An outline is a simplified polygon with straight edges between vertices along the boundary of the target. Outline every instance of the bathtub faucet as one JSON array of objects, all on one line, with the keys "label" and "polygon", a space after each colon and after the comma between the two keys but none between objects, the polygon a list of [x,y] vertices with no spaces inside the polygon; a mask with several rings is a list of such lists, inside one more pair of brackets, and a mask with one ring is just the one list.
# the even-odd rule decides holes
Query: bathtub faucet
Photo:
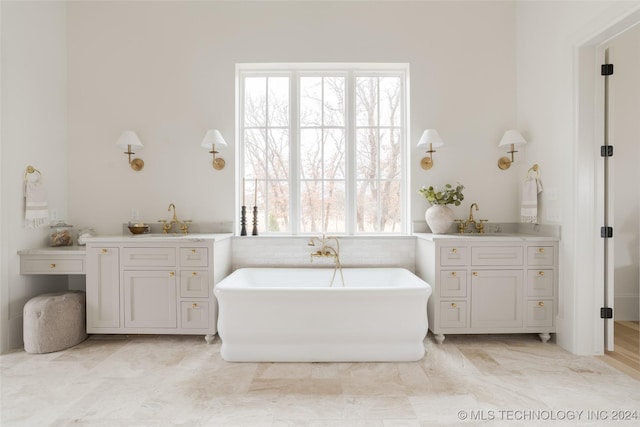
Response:
[{"label": "bathtub faucet", "polygon": [[[320,249],[317,251],[310,254],[310,261],[313,262],[313,257],[329,257],[334,259],[334,264],[335,266],[332,278],[330,284],[332,287],[336,273],[339,270],[342,282],[342,286],[344,286],[344,282],[339,255],[339,251],[340,251],[338,238],[334,236],[326,236],[323,234],[321,238],[313,236],[308,243],[308,246],[316,246],[316,240],[320,245]],[[328,242],[332,240],[335,242],[335,246],[330,245]]]}]

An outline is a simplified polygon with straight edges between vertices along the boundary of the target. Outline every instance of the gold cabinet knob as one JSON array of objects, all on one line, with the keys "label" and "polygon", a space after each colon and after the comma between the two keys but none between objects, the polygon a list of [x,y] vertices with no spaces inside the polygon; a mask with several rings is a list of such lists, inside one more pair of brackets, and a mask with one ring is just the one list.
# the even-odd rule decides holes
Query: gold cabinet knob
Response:
[{"label": "gold cabinet knob", "polygon": [[538,306],[543,307],[545,306],[543,305],[545,305],[543,301],[539,301],[538,304]]},{"label": "gold cabinet knob", "polygon": [[457,304],[453,303],[451,303],[451,308],[457,308]]},{"label": "gold cabinet knob", "polygon": [[545,275],[544,271],[539,271],[538,274],[540,276],[544,276]]},{"label": "gold cabinet knob", "polygon": [[176,276],[175,275],[175,273],[176,272],[173,271],[169,272],[169,276],[172,277]]},{"label": "gold cabinet knob", "polygon": [[538,251],[540,253],[544,253],[545,251],[545,249],[543,248],[539,248]]},{"label": "gold cabinet knob", "polygon": [[102,254],[106,254],[108,252],[107,249],[101,249],[101,252]]},{"label": "gold cabinet knob", "polygon": [[454,277],[458,276],[457,275],[457,273],[455,272],[451,272],[451,276]]},{"label": "gold cabinet knob", "polygon": [[56,264],[55,263],[51,263],[49,266],[49,268],[53,269],[56,268]]},{"label": "gold cabinet knob", "polygon": [[193,303],[191,307],[191,308],[196,309],[194,308],[198,308],[198,304],[197,303]]},{"label": "gold cabinet knob", "polygon": [[473,276],[478,276],[478,272],[475,271],[471,274],[473,274]]},{"label": "gold cabinet knob", "polygon": [[192,254],[196,254],[197,253],[196,249],[192,249],[191,252]]},{"label": "gold cabinet knob", "polygon": [[452,248],[451,251],[451,253],[457,253],[457,248]]},{"label": "gold cabinet knob", "polygon": [[193,272],[191,273],[192,277],[193,277],[197,276],[197,272]]}]

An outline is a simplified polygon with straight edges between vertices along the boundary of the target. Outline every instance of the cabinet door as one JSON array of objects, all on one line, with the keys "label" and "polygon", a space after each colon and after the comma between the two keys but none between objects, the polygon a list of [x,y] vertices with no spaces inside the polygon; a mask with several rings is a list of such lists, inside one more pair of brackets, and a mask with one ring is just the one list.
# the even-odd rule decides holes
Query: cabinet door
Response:
[{"label": "cabinet door", "polygon": [[464,328],[468,327],[467,320],[467,301],[440,301],[440,328]]},{"label": "cabinet door", "polygon": [[177,327],[176,302],[176,284],[175,271],[125,271],[123,275],[124,283],[124,292],[125,328],[173,328]]},{"label": "cabinet door", "polygon": [[549,327],[553,326],[553,312],[554,314],[553,300],[532,300],[527,302],[527,327]]},{"label": "cabinet door", "polygon": [[209,274],[207,270],[184,270],[180,272],[180,296],[184,298],[207,298],[209,295]]},{"label": "cabinet door", "polygon": [[472,272],[471,283],[471,328],[492,328],[498,331],[502,328],[514,328],[523,326],[522,300],[523,284],[523,270],[477,270]]},{"label": "cabinet door", "polygon": [[532,297],[553,297],[554,289],[554,270],[528,270],[527,277],[527,296]]},{"label": "cabinet door", "polygon": [[181,301],[181,328],[186,329],[210,329],[209,318],[209,306],[208,301]]},{"label": "cabinet door", "polygon": [[439,289],[440,297],[461,297],[463,298],[467,296],[467,274],[466,270],[441,270],[440,273]]},{"label": "cabinet door", "polygon": [[111,247],[88,247],[86,255],[86,303],[87,329],[88,333],[99,332],[99,328],[120,328],[120,290],[119,249]]},{"label": "cabinet door", "polygon": [[180,265],[183,267],[208,267],[208,248],[204,247],[194,247],[190,248],[184,247],[180,249]]}]

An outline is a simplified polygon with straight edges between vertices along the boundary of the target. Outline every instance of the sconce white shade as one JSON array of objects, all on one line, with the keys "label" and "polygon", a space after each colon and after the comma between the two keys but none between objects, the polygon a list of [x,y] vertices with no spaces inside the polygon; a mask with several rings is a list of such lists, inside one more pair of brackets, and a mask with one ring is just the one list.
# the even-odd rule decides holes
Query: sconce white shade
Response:
[{"label": "sconce white shade", "polygon": [[117,147],[124,149],[140,149],[144,148],[144,146],[137,135],[134,131],[124,131],[119,138],[116,143]]},{"label": "sconce white shade", "polygon": [[431,144],[431,147],[437,148],[438,147],[444,146],[444,142],[437,131],[438,130],[432,129],[426,129],[423,133],[416,147],[425,148],[429,148],[429,144]]},{"label": "sconce white shade", "polygon": [[512,129],[506,131],[503,136],[498,146],[498,147],[507,146],[513,144],[515,145],[526,144],[526,141],[520,133],[516,129]]},{"label": "sconce white shade", "polygon": [[206,133],[204,138],[200,146],[207,149],[213,149],[214,145],[218,148],[225,148],[228,146],[226,142],[220,132],[216,129],[209,129]]},{"label": "sconce white shade", "polygon": [[227,144],[220,132],[216,129],[211,129],[206,132],[206,134],[200,146],[208,150],[209,150],[213,157],[212,165],[214,169],[219,170],[223,169],[225,165],[225,160],[215,155],[218,154],[217,148],[221,147],[226,149]]}]

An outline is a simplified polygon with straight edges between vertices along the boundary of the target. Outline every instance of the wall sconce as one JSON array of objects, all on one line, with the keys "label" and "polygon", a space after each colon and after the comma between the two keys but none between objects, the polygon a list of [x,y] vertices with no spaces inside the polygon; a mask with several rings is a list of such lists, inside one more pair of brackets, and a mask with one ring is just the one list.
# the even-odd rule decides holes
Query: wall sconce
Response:
[{"label": "wall sconce", "polygon": [[501,157],[498,161],[498,166],[501,170],[505,170],[509,168],[512,162],[514,162],[514,153],[518,151],[515,150],[515,145],[522,145],[526,144],[526,141],[520,133],[516,129],[506,130],[498,146],[499,147],[510,146],[510,151],[506,152],[511,155],[511,160],[507,157]]},{"label": "wall sconce", "polygon": [[421,167],[426,170],[432,169],[433,164],[432,153],[435,152],[434,147],[439,147],[444,146],[444,142],[438,133],[436,129],[426,129],[423,133],[417,145],[420,148],[428,148],[426,152],[429,156],[421,159]]},{"label": "wall sconce", "polygon": [[218,151],[216,151],[216,145],[219,147],[226,148],[227,144],[220,132],[216,129],[211,129],[207,131],[201,145],[201,147],[212,151],[208,151],[213,155],[212,165],[214,169],[219,170],[223,169],[225,167],[225,163],[224,159],[217,157]]},{"label": "wall sconce", "polygon": [[130,165],[133,170],[138,171],[142,170],[144,166],[144,160],[137,158],[131,159],[131,155],[135,154],[131,149],[141,149],[145,148],[135,132],[131,131],[124,131],[116,143],[117,147],[128,150],[123,153],[128,155],[128,160]]}]

